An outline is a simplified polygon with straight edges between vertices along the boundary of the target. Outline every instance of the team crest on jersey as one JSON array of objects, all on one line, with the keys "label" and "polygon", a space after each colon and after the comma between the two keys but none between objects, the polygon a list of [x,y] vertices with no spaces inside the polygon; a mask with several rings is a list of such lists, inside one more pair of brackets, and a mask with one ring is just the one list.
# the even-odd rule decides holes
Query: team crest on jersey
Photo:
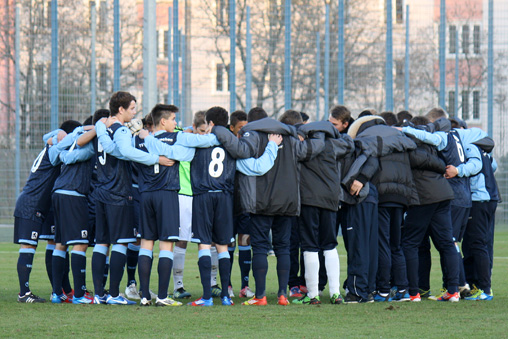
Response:
[{"label": "team crest on jersey", "polygon": [[34,232],[36,231],[32,232],[31,237],[32,240],[37,240],[38,238],[38,232]]},{"label": "team crest on jersey", "polygon": [[243,134],[244,137],[248,137],[251,135],[249,134],[251,133],[247,132]]},{"label": "team crest on jersey", "polygon": [[50,228],[51,234],[55,234],[56,230],[55,224],[54,226],[53,224]]},{"label": "team crest on jersey", "polygon": [[81,237],[84,239],[88,237],[88,233],[87,230],[82,230],[81,233]]}]

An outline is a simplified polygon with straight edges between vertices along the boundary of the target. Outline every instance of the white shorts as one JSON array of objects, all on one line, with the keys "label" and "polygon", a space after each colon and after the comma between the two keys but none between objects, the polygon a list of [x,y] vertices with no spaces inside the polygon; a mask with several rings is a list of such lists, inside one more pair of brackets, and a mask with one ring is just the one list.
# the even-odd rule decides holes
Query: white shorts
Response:
[{"label": "white shorts", "polygon": [[186,241],[190,242],[192,235],[192,208],[193,198],[192,196],[182,195],[179,194],[179,213],[180,217],[179,240],[182,241]]}]

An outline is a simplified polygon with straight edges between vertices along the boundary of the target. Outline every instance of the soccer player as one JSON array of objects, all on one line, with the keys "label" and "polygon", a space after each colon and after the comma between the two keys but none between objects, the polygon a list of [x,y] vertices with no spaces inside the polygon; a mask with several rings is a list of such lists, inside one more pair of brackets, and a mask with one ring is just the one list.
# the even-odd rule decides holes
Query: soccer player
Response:
[{"label": "soccer player", "polygon": [[325,133],[325,147],[323,151],[310,161],[302,162],[301,169],[300,189],[301,195],[301,213],[298,219],[299,223],[299,231],[305,266],[305,278],[308,294],[292,301],[296,304],[320,304],[319,287],[319,277],[320,263],[318,254],[320,250],[323,252],[329,283],[330,300],[332,304],[339,304],[343,302],[340,293],[340,266],[339,257],[336,249],[337,243],[336,216],[340,201],[341,190],[340,185],[340,168],[337,161],[348,153],[354,150],[353,140],[348,136],[341,136],[339,132],[329,121],[306,124],[298,129],[306,135],[321,131]]},{"label": "soccer player", "polygon": [[[246,305],[266,305],[266,276],[268,268],[267,253],[270,248],[269,234],[272,229],[274,251],[277,257],[278,293],[278,305],[288,305],[287,292],[289,273],[289,249],[291,218],[300,214],[299,171],[298,161],[308,160],[321,152],[324,146],[323,134],[318,133],[311,139],[302,142],[298,139],[295,128],[269,118],[250,122],[242,128],[243,136],[239,139],[235,137],[228,131],[217,126],[213,130],[223,145],[235,155],[248,153],[255,149],[255,156],[260,156],[260,152],[268,142],[268,134],[273,133],[282,134],[282,141],[277,158],[272,168],[262,176],[254,177],[240,173],[239,180],[240,198],[243,213],[251,213],[251,244],[253,251],[252,268],[256,285],[255,296],[243,304]],[[249,112],[249,121],[252,121],[251,116],[267,114],[261,109],[254,109]]]},{"label": "soccer player", "polygon": [[[133,221],[132,196],[132,170],[130,161],[134,161],[148,165],[167,165],[171,163],[167,158],[144,152],[133,147],[131,133],[124,123],[130,121],[136,113],[136,98],[129,93],[120,91],[113,94],[110,100],[110,108],[111,116],[107,119],[106,124],[101,120],[96,123],[97,138],[95,139],[94,146],[97,163],[97,174],[99,185],[94,191],[96,202],[96,245],[93,252],[92,261],[92,272],[95,291],[94,304],[132,305],[136,303],[119,295],[119,287],[126,261],[127,244],[136,241],[136,232]],[[103,286],[103,275],[106,262],[106,256],[110,244],[113,244],[110,259],[110,294],[105,297]]]},{"label": "soccer player", "polygon": [[[154,165],[155,166],[137,165],[139,176],[139,187],[141,194],[141,247],[139,257],[139,273],[142,296],[140,306],[148,306],[152,303],[149,291],[149,286],[152,263],[154,241],[159,239],[159,246],[160,250],[158,267],[159,279],[159,288],[155,306],[179,306],[183,304],[175,301],[167,295],[173,263],[173,252],[174,242],[178,240],[179,234],[179,213],[178,192],[180,185],[178,163],[170,167]],[[154,123],[154,132],[153,137],[169,145],[175,145],[178,138],[178,132],[175,133],[177,106],[157,104],[150,113]],[[191,161],[194,155],[194,150],[175,146],[172,155],[165,154],[175,160],[184,161]],[[136,148],[148,152],[148,148],[141,136],[135,138]]]},{"label": "soccer player", "polygon": [[[23,303],[46,302],[44,299],[32,293],[29,286],[29,281],[34,256],[42,230],[43,224],[50,210],[51,204],[51,200],[50,196],[54,183],[60,172],[60,166],[53,166],[51,159],[58,157],[58,150],[47,143],[46,144],[35,160],[31,168],[30,175],[20,196],[18,197],[14,213],[15,220],[14,229],[14,243],[20,244],[19,256],[17,265],[17,269],[20,288],[20,292],[17,301]],[[81,123],[71,120],[67,120],[60,127],[60,131],[54,133],[54,137],[53,144],[63,139],[67,133],[71,133]]]},{"label": "soccer player", "polygon": [[[238,262],[240,270],[241,280],[241,289],[238,296],[245,298],[251,298],[254,296],[254,292],[249,288],[249,276],[251,267],[252,253],[251,251],[249,229],[250,217],[248,214],[239,214],[235,212],[234,218],[234,236],[238,238],[239,257]],[[239,132],[243,126],[247,124],[248,117],[244,111],[236,111],[230,114],[230,123],[229,128],[235,136],[239,136]],[[228,248],[230,254],[231,270],[233,266],[234,252],[236,245],[234,241]],[[230,297],[234,297],[234,294],[231,281],[228,287],[228,292]],[[235,211],[238,211],[238,206],[235,205]],[[238,194],[238,190],[235,189],[235,194]]]},{"label": "soccer player", "polygon": [[[87,195],[90,193],[92,170],[95,164],[93,160],[94,150],[91,141],[95,136],[93,125],[77,128],[54,147],[60,150],[58,159],[62,162],[61,173],[55,183],[53,190],[53,203],[55,214],[56,233],[55,237],[56,247],[53,253],[53,291],[51,299],[51,303],[60,303],[66,301],[67,297],[62,291],[62,282],[65,271],[65,262],[68,246],[74,246],[71,252],[72,260],[72,269],[74,284],[74,295],[71,303],[78,304],[87,304],[92,303],[92,298],[86,295],[86,251],[93,238],[93,231],[90,227]],[[83,135],[89,142],[82,146],[78,146],[78,138]],[[104,117],[99,110],[94,116],[96,121]],[[85,129],[93,131],[85,133]]]}]

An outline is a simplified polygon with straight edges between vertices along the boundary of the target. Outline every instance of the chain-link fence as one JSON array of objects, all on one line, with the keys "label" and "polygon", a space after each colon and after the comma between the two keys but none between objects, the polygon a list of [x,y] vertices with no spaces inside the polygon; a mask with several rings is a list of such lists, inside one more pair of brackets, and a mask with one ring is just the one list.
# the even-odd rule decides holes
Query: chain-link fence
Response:
[{"label": "chain-link fence", "polygon": [[[508,2],[500,0],[392,0],[332,0],[320,1],[298,0],[182,0],[176,1],[156,1],[155,33],[157,101],[176,103],[181,109],[180,123],[186,125],[191,123],[193,113],[218,104],[231,110],[261,106],[275,118],[288,107],[308,113],[312,120],[327,119],[327,113],[335,104],[342,103],[349,107],[355,117],[366,107],[378,112],[407,110],[414,115],[425,114],[430,108],[441,105],[453,116],[461,117],[470,126],[480,127],[491,133],[497,144],[494,153],[500,165],[496,176],[505,200],[508,186],[508,162],[504,140],[507,128],[508,68]],[[21,188],[26,180],[31,163],[43,146],[42,135],[66,119],[84,120],[96,109],[105,108],[118,80],[120,89],[129,91],[137,97],[139,110],[143,105],[143,34],[144,2],[140,0],[122,0],[90,1],[4,0],[0,5],[1,26],[0,59],[0,133],[2,161],[0,167],[0,223],[11,223],[16,196],[17,162]],[[498,226],[508,224],[508,212],[503,202],[498,209]],[[18,138],[16,132],[16,84],[19,88]],[[235,63],[231,62],[231,40],[235,46]],[[114,36],[116,21],[120,38],[116,46]],[[19,29],[16,30],[16,6],[19,6]],[[444,27],[443,42],[440,49],[440,27]],[[441,14],[444,8],[446,21],[442,25]],[[16,65],[19,66],[19,83],[16,79]],[[16,33],[21,47],[16,51]],[[58,26],[58,37],[51,37]],[[115,63],[115,55],[119,56],[120,63]],[[489,108],[494,113],[489,120]]]}]

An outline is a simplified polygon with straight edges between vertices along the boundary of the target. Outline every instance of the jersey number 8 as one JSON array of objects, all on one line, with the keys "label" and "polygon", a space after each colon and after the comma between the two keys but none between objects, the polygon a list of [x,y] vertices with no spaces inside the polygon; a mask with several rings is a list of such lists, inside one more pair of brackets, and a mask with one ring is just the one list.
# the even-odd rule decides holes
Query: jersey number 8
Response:
[{"label": "jersey number 8", "polygon": [[224,165],[223,162],[225,158],[225,153],[224,149],[220,148],[216,147],[218,148],[214,148],[211,154],[211,161],[209,165],[209,173],[211,177],[216,178],[220,177],[222,174],[224,169]]}]

